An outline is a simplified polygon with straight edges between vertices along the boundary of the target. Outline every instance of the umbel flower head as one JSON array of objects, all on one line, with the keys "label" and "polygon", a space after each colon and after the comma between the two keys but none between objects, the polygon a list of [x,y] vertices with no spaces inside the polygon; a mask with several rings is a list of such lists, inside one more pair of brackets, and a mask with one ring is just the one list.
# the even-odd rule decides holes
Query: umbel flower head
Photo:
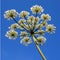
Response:
[{"label": "umbel flower head", "polygon": [[13,30],[11,30],[7,32],[5,36],[9,38],[10,39],[16,39],[18,35],[19,34],[15,31]]},{"label": "umbel flower head", "polygon": [[11,9],[11,10],[6,11],[4,15],[4,17],[8,19],[9,20],[14,18],[17,17],[18,13],[18,11],[17,13],[15,9]]},{"label": "umbel flower head", "polygon": [[25,17],[29,16],[29,12],[25,11],[23,11],[18,15],[22,18],[26,18]]},{"label": "umbel flower head", "polygon": [[48,14],[42,14],[41,17],[42,20],[50,21],[51,20],[51,16]]},{"label": "umbel flower head", "polygon": [[44,11],[44,10],[41,6],[37,5],[36,5],[32,7],[31,6],[31,10],[33,14],[38,14]]},{"label": "umbel flower head", "polygon": [[46,31],[49,33],[55,33],[55,29],[56,27],[54,25],[50,24],[46,27]]},{"label": "umbel flower head", "polygon": [[[51,21],[51,16],[49,14],[46,14],[42,12],[44,11],[43,7],[38,5],[35,5],[31,7],[32,15],[28,11],[23,11],[19,13],[16,12],[17,11],[12,9],[5,12],[4,17],[7,18],[9,20],[10,19],[10,20],[13,19],[16,22],[9,27],[10,30],[6,33],[6,37],[8,37],[9,39],[16,39],[17,37],[20,37],[22,39],[20,41],[21,44],[23,44],[23,45],[28,46],[30,44],[31,44],[33,39],[32,38],[34,36],[36,38],[36,41],[35,41],[38,45],[42,45],[45,44],[46,40],[48,40],[44,37],[45,36],[45,33],[54,33],[55,30],[57,28],[53,24],[48,24],[48,21]],[[18,16],[20,18],[18,21],[15,19]],[[16,32],[17,31],[17,29],[21,31],[21,33],[20,32],[18,33],[18,32]],[[36,14],[34,15],[34,14]],[[30,14],[30,15],[29,14]],[[19,15],[19,16],[18,15]]]},{"label": "umbel flower head", "polygon": [[9,29],[13,30],[18,28],[19,27],[17,23],[12,24],[9,28]]},{"label": "umbel flower head", "polygon": [[31,41],[29,37],[25,37],[19,42],[25,45],[26,47],[29,43],[30,45],[32,41]]},{"label": "umbel flower head", "polygon": [[42,36],[41,36],[37,38],[38,43],[42,45],[46,42],[46,38]]}]

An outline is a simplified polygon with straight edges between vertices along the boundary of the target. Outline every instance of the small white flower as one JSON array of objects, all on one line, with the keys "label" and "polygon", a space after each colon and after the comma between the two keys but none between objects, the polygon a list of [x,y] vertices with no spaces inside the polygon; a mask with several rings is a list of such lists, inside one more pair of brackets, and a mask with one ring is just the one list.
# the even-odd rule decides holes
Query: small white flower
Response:
[{"label": "small white flower", "polygon": [[21,37],[25,37],[29,34],[28,33],[24,31],[23,32],[22,31],[20,35]]},{"label": "small white flower", "polygon": [[55,31],[56,27],[54,25],[50,24],[48,26],[47,24],[46,31],[49,33],[55,33]]},{"label": "small white flower", "polygon": [[23,11],[18,15],[22,18],[24,18],[29,16],[29,12],[25,11]]},{"label": "small white flower", "polygon": [[12,24],[9,28],[10,29],[16,29],[20,26],[16,23]]},{"label": "small white flower", "polygon": [[31,6],[31,10],[33,14],[38,14],[44,11],[44,10],[41,6],[37,5],[36,5],[32,7]]},{"label": "small white flower", "polygon": [[46,42],[46,38],[42,36],[38,37],[37,40],[38,44],[41,44],[42,45]]},{"label": "small white flower", "polygon": [[18,35],[19,34],[15,31],[13,30],[11,30],[7,32],[5,36],[9,38],[10,39],[16,39]]},{"label": "small white flower", "polygon": [[32,42],[29,37],[27,37],[23,38],[20,42],[20,43],[25,45],[26,46],[27,46],[32,43]]},{"label": "small white flower", "polygon": [[35,17],[34,16],[30,16],[29,15],[28,20],[34,21],[35,19]]},{"label": "small white flower", "polygon": [[37,17],[35,18],[35,22],[37,22],[41,19],[38,17]]},{"label": "small white flower", "polygon": [[50,21],[51,20],[51,16],[48,14],[42,14],[41,17],[42,20]]},{"label": "small white flower", "polygon": [[4,17],[8,19],[9,20],[14,18],[19,14],[15,11],[17,10],[12,9],[7,11],[6,11],[4,15]]},{"label": "small white flower", "polygon": [[17,22],[20,24],[24,23],[25,22],[27,21],[25,19],[21,19]]}]

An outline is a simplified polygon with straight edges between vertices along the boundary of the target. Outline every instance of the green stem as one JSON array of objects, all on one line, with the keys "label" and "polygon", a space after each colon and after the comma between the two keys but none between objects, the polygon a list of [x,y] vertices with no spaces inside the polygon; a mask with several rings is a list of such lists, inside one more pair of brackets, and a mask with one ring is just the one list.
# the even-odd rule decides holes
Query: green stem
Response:
[{"label": "green stem", "polygon": [[43,60],[47,60],[46,59],[40,48],[38,44],[36,44],[37,41],[34,35],[33,34],[33,39],[36,47],[41,56]]}]

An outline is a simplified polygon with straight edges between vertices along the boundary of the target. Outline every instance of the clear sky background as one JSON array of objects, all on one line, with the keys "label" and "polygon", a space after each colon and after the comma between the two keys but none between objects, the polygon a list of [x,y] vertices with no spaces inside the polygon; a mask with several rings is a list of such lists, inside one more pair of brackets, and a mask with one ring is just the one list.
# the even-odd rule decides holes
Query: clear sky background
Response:
[{"label": "clear sky background", "polygon": [[30,12],[30,7],[36,4],[39,5],[41,5],[44,9],[44,13],[49,13],[52,17],[52,19],[50,23],[54,24],[56,27],[56,31],[55,32],[57,33],[50,35],[51,34],[46,34],[46,36],[45,36],[47,39],[46,43],[44,44],[46,45],[41,46],[41,50],[42,50],[47,59],[48,60],[60,60],[60,1],[58,0],[2,0],[1,11],[2,16],[1,17],[1,60],[42,60],[41,57],[38,52],[33,42],[31,45],[30,45],[26,47],[25,46],[20,44],[20,38],[16,39],[15,41],[11,40],[10,40],[7,38],[5,36],[6,31],[8,31],[8,27],[13,23],[15,22],[13,21],[9,22],[6,18],[5,20],[3,15],[5,11],[11,9],[15,9],[19,12],[23,11],[21,10],[26,10]]}]

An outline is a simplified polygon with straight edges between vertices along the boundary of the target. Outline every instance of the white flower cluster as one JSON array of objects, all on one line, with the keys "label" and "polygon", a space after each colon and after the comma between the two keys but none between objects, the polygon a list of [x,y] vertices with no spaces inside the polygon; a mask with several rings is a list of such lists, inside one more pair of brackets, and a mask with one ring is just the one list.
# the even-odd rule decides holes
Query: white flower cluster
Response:
[{"label": "white flower cluster", "polygon": [[20,35],[22,38],[28,35],[28,33],[24,31],[23,32],[22,31]]},{"label": "white flower cluster", "polygon": [[5,36],[9,38],[9,39],[13,39],[13,40],[17,38],[18,34],[16,31],[12,30],[11,30],[7,32]]},{"label": "white flower cluster", "polygon": [[41,36],[37,38],[38,43],[42,45],[46,42],[46,38],[42,36]]},{"label": "white flower cluster", "polygon": [[[18,36],[23,38],[22,39],[22,40],[19,42],[27,46],[28,45],[32,42],[32,39],[30,39],[32,36],[33,34],[35,36],[37,41],[35,41],[39,43],[38,44],[42,45],[46,42],[46,38],[44,36],[46,32],[51,33],[51,34],[55,32],[56,27],[52,24],[48,24],[48,21],[51,21],[51,16],[48,14],[44,14],[43,11],[44,11],[43,7],[39,6],[40,5],[36,5],[32,7],[31,6],[31,10],[33,14],[36,14],[34,15],[30,15],[30,13],[26,11],[23,11],[19,13],[16,12],[16,10],[12,9],[5,12],[4,17],[8,19],[9,20],[10,19],[11,20],[12,19],[16,22],[9,27],[9,29],[11,30],[6,33],[6,37],[8,37],[10,39],[16,39]],[[19,21],[15,20],[15,19],[17,16],[18,15],[20,19]],[[18,29],[22,32],[19,34],[15,31],[18,31],[15,29]],[[36,37],[37,36],[39,37]]]},{"label": "white flower cluster", "polygon": [[26,18],[25,17],[29,16],[29,12],[25,11],[23,11],[18,15],[22,18]]},{"label": "white flower cluster", "polygon": [[25,46],[29,46],[27,45],[32,43],[32,42],[29,37],[25,37],[19,42],[25,45]]},{"label": "white flower cluster", "polygon": [[13,30],[18,28],[20,26],[16,23],[13,24],[8,28],[11,29]]},{"label": "white flower cluster", "polygon": [[48,26],[47,24],[46,31],[49,33],[55,33],[55,31],[56,27],[54,25],[50,24]]},{"label": "white flower cluster", "polygon": [[17,13],[15,9],[11,9],[11,10],[6,11],[4,15],[4,17],[8,19],[9,20],[14,18],[17,17],[18,13],[18,11]]},{"label": "white flower cluster", "polygon": [[45,20],[50,21],[51,20],[51,16],[48,14],[42,14],[41,17],[42,20]]},{"label": "white flower cluster", "polygon": [[31,10],[33,14],[38,14],[44,11],[44,10],[41,6],[37,5],[36,5],[32,7],[31,6]]}]

